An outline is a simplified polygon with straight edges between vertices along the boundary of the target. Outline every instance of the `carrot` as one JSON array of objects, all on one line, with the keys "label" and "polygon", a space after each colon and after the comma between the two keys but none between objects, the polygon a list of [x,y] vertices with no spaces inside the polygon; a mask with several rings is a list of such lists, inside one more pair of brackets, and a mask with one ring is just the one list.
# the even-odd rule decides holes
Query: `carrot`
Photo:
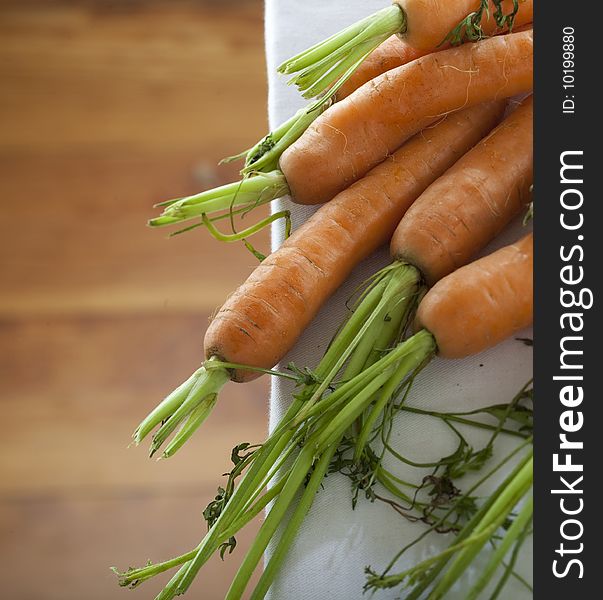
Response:
[{"label": "carrot", "polygon": [[465,263],[490,241],[529,201],[532,182],[533,150],[533,103],[531,95],[507,118],[472,150],[460,159],[447,173],[432,184],[416,201],[399,224],[392,238],[390,249],[394,259],[414,265],[422,272],[428,284],[432,284]]},{"label": "carrot", "polygon": [[[292,346],[324,302],[345,279],[357,263],[371,253],[390,236],[396,222],[418,196],[418,209],[411,208],[398,226],[391,249],[395,262],[375,276],[379,286],[369,290],[357,310],[366,312],[366,328],[379,319],[399,290],[413,287],[421,275],[430,283],[464,263],[502,229],[529,199],[532,158],[532,101],[531,96],[485,139],[480,142],[437,180],[436,169],[441,173],[455,161],[459,146],[468,148],[491,126],[501,106],[480,107],[479,113],[464,112],[449,115],[434,128],[424,131],[360,181],[326,205],[276,252],[263,262],[227,301],[211,323],[205,338],[206,365],[185,389],[165,401],[141,425],[134,436],[138,442],[169,414],[176,411],[177,419],[171,418],[154,437],[153,450],[157,450],[181,419],[194,410],[198,413],[174,447],[168,446],[168,455],[201,423],[211,408],[203,398],[216,395],[229,377],[235,381],[248,381],[276,364]],[[478,124],[462,125],[468,115],[479,115]],[[327,387],[335,371],[322,379]],[[329,239],[329,251],[325,251],[324,241]]]},{"label": "carrot", "polygon": [[[416,198],[462,155],[492,129],[502,115],[504,102],[496,101],[449,115],[433,127],[421,132],[365,177],[322,208],[286,241],[283,246],[260,264],[241,287],[230,297],[211,322],[205,337],[206,363],[186,382],[171,394],[143,421],[134,434],[137,444],[160,423],[168,419],[153,438],[152,452],[156,451],[179,424],[183,422],[183,434],[176,436],[165,452],[169,455],[177,450],[209,413],[221,386],[229,379],[240,382],[250,380],[282,359],[325,301],[346,278],[355,265],[389,239],[401,217]],[[396,278],[399,287],[412,286],[418,279],[417,273],[409,269]]]},{"label": "carrot", "polygon": [[[333,95],[329,93],[323,98],[300,110],[290,119],[265,136],[251,148],[235,156],[227,158],[222,162],[228,162],[245,157],[245,165],[241,172],[243,174],[272,171],[278,167],[278,161],[283,151],[299,138],[311,123],[334,102],[342,100],[366,83],[387,71],[409,63],[432,52],[440,51],[451,46],[448,42],[440,45],[434,49],[415,49],[397,35],[392,35],[367,56],[351,74],[337,82]],[[530,11],[520,11],[516,17],[516,25],[513,29],[514,33],[532,29],[532,24],[523,22],[531,17],[531,1],[529,1]],[[493,18],[484,24],[485,33],[490,34],[498,33],[494,30],[496,24]]]},{"label": "carrot", "polygon": [[475,354],[495,345],[530,324],[533,317],[533,236],[529,234],[519,241],[457,270],[440,281],[429,291],[420,304],[417,313],[417,321],[419,326],[430,331],[436,340],[439,355],[445,358],[459,358]]},{"label": "carrot", "polygon": [[312,123],[302,136],[281,155],[280,166],[295,202],[310,204],[328,201],[383,160],[413,134],[430,124],[440,115],[492,99],[502,98],[529,91],[532,86],[533,35],[530,31],[491,38],[426,56],[387,72],[361,87],[344,100],[335,104]]},{"label": "carrot", "polygon": [[[388,160],[374,168],[366,177],[342,192],[331,202],[322,207],[275,252],[258,266],[248,279],[227,301],[212,321],[205,337],[206,358],[216,356],[229,362],[265,368],[271,367],[283,357],[316,314],[324,302],[348,276],[353,267],[390,239],[396,224],[421,192],[492,128],[501,115],[504,104],[495,102],[450,116],[431,129],[426,129],[407,143]],[[233,381],[244,381],[258,376],[256,372],[234,370]]]},{"label": "carrot", "polygon": [[530,23],[533,17],[533,1],[527,0],[394,0],[393,5],[369,16],[284,62],[278,69],[283,73],[299,73],[289,82],[296,84],[305,97],[315,97],[331,87],[328,97],[341,86],[379,45],[394,34],[420,55],[427,54],[447,44],[457,45],[467,41],[475,41]]},{"label": "carrot", "polygon": [[[242,174],[271,171],[278,167],[278,160],[283,151],[300,137],[311,123],[334,102],[342,100],[364,84],[385,72],[406,64],[427,54],[449,48],[451,44],[447,41],[434,48],[417,49],[409,45],[401,36],[392,35],[374,50],[352,71],[342,78],[322,97],[308,106],[299,110],[294,116],[265,136],[251,148],[237,155],[227,158],[222,162],[229,162],[239,159],[246,159]],[[532,5],[531,0],[527,0],[520,5],[519,13],[515,16],[513,31],[518,32],[531,29]],[[483,35],[493,35],[501,33],[494,18],[482,21]]]},{"label": "carrot", "polygon": [[[406,64],[428,54],[448,48],[448,43],[440,45],[434,49],[418,49],[411,46],[408,42],[397,35],[392,35],[375,49],[367,57],[345,81],[339,86],[335,95],[335,100],[342,100],[364,84],[385,72]],[[519,32],[528,30],[532,28],[532,23],[524,23],[524,20],[531,17],[531,1],[530,4],[530,12],[521,9],[516,16],[513,32]],[[489,36],[497,33],[492,29],[495,25],[495,20],[488,20],[484,25],[484,30]],[[521,7],[526,6],[522,3]]]},{"label": "carrot", "polygon": [[[183,390],[168,398],[141,425],[134,435],[139,442],[162,420],[175,413],[153,438],[153,452],[161,446],[179,422],[194,410],[198,414],[165,452],[172,454],[203,420],[213,405],[202,398],[214,398],[229,378],[240,383],[255,378],[281,360],[330,295],[345,280],[355,265],[387,240],[396,228],[391,249],[395,262],[378,274],[358,307],[368,329],[387,312],[396,311],[396,296],[402,289],[415,289],[421,277],[431,283],[465,262],[499,232],[529,200],[532,158],[532,100],[530,96],[486,138],[478,141],[494,124],[503,108],[500,102],[447,115],[438,125],[422,132],[365,177],[326,205],[251,274],[247,281],[229,298],[213,320],[205,335],[206,364]],[[335,369],[323,377],[322,393],[336,373]],[[457,162],[458,155],[479,142]],[[410,206],[417,197],[418,209]]]}]

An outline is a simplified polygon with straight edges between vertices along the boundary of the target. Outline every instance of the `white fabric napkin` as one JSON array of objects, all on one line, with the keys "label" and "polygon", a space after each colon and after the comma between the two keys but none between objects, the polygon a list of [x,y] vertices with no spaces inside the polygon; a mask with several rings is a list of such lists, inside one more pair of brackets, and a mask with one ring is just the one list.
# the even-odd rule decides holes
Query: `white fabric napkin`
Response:
[{"label": "white fabric napkin", "polygon": [[[400,548],[424,531],[425,525],[407,521],[381,502],[372,503],[362,498],[352,511],[350,481],[341,475],[328,475],[269,594],[270,600],[355,600],[363,597],[364,568],[368,565],[380,572]],[[408,403],[421,408],[464,411],[488,405],[509,402],[532,375],[532,349],[514,338],[478,356],[459,361],[434,360],[415,381]],[[276,74],[276,67],[286,58],[386,5],[388,0],[266,0],[266,45],[269,85],[269,116],[271,128],[279,125],[306,103],[294,88],[286,85],[286,79]],[[293,361],[299,366],[315,366],[346,313],[345,303],[361,282],[391,261],[386,248],[357,267],[348,281],[325,306],[283,362]],[[392,444],[401,452],[419,463],[436,460],[455,450],[455,439],[448,429],[437,419],[402,413],[396,421]],[[400,571],[444,548],[454,540],[452,535],[431,534],[400,560],[394,572]],[[277,378],[273,378],[270,407],[270,429],[274,428],[290,402],[292,386]],[[316,208],[296,205],[286,198],[279,201],[275,210],[290,209],[294,227],[300,225]],[[520,237],[526,232],[518,221],[486,249],[487,253]],[[523,585],[511,577],[501,598],[519,600],[532,597]],[[418,483],[427,470],[420,471],[389,460],[388,466],[401,477]],[[525,545],[516,570],[531,582],[532,548],[529,540]],[[476,566],[454,589],[449,598],[462,599],[480,566]],[[500,437],[496,454],[489,464],[493,465],[517,444],[517,440]],[[484,445],[490,435],[473,429],[464,431],[476,449]],[[375,599],[405,598],[404,590],[395,589],[376,592]],[[282,223],[273,228],[272,245],[275,250],[283,240]],[[460,483],[466,490],[475,479],[467,475]],[[531,330],[520,335],[531,338]]]}]

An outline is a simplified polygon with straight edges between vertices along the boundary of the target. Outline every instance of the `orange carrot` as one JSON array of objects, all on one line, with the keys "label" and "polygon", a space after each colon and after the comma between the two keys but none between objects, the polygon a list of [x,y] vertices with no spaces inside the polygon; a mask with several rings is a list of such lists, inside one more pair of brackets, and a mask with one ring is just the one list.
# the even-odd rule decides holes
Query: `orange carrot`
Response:
[{"label": "orange carrot", "polygon": [[[347,277],[355,265],[389,240],[396,225],[417,196],[491,129],[500,118],[504,104],[498,101],[459,112],[442,120],[435,126],[420,133],[362,179],[324,206],[299,229],[275,252],[259,265],[244,284],[229,298],[213,320],[205,336],[206,358],[216,356],[229,362],[269,369],[286,354],[326,300]],[[234,381],[245,381],[257,376],[257,372],[236,370],[230,375]]]},{"label": "orange carrot", "polygon": [[419,197],[400,222],[392,238],[390,249],[393,258],[418,267],[428,283],[432,284],[465,263],[498,234],[503,227],[525,207],[529,200],[533,176],[533,104],[531,95],[488,136],[457,162]]},{"label": "orange carrot", "polygon": [[532,30],[492,38],[426,56],[384,74],[364,85],[342,101],[335,104],[318,118],[295,143],[281,155],[280,166],[295,201],[305,204],[325,202],[360,178],[394,151],[407,139],[446,113],[493,99],[505,98],[531,90],[533,70],[533,39]]},{"label": "orange carrot", "polygon": [[[409,63],[416,59],[431,53],[447,49],[449,45],[445,44],[433,49],[418,49],[411,46],[408,42],[397,35],[392,35],[372,52],[367,57],[338,89],[335,98],[339,101],[348,96],[364,84],[385,72]],[[532,5],[530,0],[530,11],[522,10],[516,15],[513,31],[515,33],[531,29]],[[497,26],[494,20],[488,20],[484,26],[489,35],[494,34],[493,28]],[[524,20],[530,18],[529,23]]]},{"label": "orange carrot", "polygon": [[533,236],[529,234],[521,240],[459,269],[438,282],[424,297],[417,312],[417,324],[430,331],[436,340],[439,355],[446,358],[459,358],[480,352],[502,341],[531,323],[533,316]]}]

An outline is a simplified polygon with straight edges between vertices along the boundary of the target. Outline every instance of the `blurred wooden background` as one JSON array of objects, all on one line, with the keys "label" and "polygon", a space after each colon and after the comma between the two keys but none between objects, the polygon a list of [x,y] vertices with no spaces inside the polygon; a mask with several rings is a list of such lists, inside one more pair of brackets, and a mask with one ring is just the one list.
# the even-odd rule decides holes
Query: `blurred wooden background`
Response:
[{"label": "blurred wooden background", "polygon": [[[200,434],[173,460],[157,463],[146,458],[146,448],[125,448],[138,421],[166,393],[200,364],[201,345],[208,316],[254,265],[255,260],[242,246],[220,246],[201,231],[171,239],[144,226],[155,202],[232,180],[236,169],[216,166],[218,159],[247,147],[266,131],[266,91],[261,0],[131,0],[0,0],[0,270],[2,277],[0,300],[0,399],[3,419],[0,459],[0,538],[2,597],[18,600],[152,598],[166,580],[145,583],[138,591],[120,590],[108,569],[164,559],[195,546],[205,529],[200,515],[228,467],[229,449],[239,441],[260,441],[265,434],[268,382],[227,386],[216,411]],[[196,582],[191,598],[221,599],[246,543],[244,539],[234,558],[214,562]],[[268,248],[267,234],[256,242],[262,248]]]}]

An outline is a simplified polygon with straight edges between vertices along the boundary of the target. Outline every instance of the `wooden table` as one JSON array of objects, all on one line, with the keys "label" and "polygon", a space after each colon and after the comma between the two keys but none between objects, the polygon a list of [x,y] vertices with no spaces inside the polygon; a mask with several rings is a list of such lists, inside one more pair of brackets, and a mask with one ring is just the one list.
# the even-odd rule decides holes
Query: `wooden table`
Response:
[{"label": "wooden table", "polygon": [[[0,543],[3,598],[21,600],[152,598],[166,580],[144,584],[137,593],[119,589],[109,568],[168,558],[197,544],[204,530],[201,513],[228,468],[229,448],[242,441],[261,441],[266,429],[267,381],[227,386],[218,407],[200,434],[173,460],[157,463],[146,458],[146,448],[126,448],[137,421],[166,393],[200,363],[202,338],[210,314],[255,265],[255,259],[240,245],[220,245],[201,231],[171,239],[144,226],[155,202],[222,183],[236,176],[236,167],[215,167],[218,159],[248,146],[266,131],[264,56],[261,1],[48,1],[0,1],[0,195],[0,270],[2,277],[0,300],[0,400],[3,414],[0,460]],[[246,544],[244,538],[235,558],[214,562],[196,582],[191,598],[221,599]],[[257,239],[257,246],[268,249],[266,233]]]}]

